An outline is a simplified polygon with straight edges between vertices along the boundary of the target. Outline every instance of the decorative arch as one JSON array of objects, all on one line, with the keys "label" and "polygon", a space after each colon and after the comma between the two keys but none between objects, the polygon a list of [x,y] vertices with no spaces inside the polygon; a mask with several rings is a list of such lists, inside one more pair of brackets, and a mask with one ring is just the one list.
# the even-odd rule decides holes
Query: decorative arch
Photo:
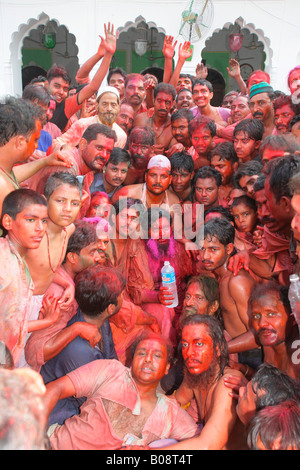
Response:
[{"label": "decorative arch", "polygon": [[[32,32],[46,25],[51,21],[56,25],[59,31],[66,31],[73,44],[72,50],[74,54],[72,57],[77,57],[73,65],[72,63],[71,69],[78,67],[78,60],[77,56],[78,52],[78,48],[76,45],[76,39],[74,35],[69,33],[68,29],[65,25],[61,25],[57,19],[51,19],[46,13],[42,12],[37,18],[30,18],[27,22],[20,25],[17,31],[12,34],[12,39],[10,45],[10,59],[12,71],[13,89],[15,94],[22,94],[22,50],[25,40],[30,38]],[[62,58],[54,61],[66,66],[69,70],[69,65],[61,53],[60,54]],[[38,65],[33,61],[32,66]],[[63,42],[58,43],[63,47]],[[54,53],[59,54],[59,51]]]}]

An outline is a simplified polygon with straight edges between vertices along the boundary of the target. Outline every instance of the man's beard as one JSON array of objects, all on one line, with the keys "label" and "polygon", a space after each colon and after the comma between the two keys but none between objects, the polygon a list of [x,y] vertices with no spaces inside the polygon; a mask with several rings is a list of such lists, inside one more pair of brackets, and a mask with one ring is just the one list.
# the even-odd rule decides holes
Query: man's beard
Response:
[{"label": "man's beard", "polygon": [[219,366],[216,359],[213,359],[207,370],[199,374],[191,374],[184,362],[184,378],[188,387],[192,389],[196,388],[201,389],[206,389],[214,382],[218,375]]},{"label": "man's beard", "polygon": [[153,258],[160,260],[166,253],[172,259],[175,255],[175,242],[173,236],[171,236],[169,241],[170,242],[165,245],[161,245],[161,247],[158,243],[158,240],[149,238],[146,243],[146,247],[147,251],[149,251]]},{"label": "man's beard", "polygon": [[111,113],[104,113],[99,116],[101,121],[104,125],[110,126],[114,123],[116,116],[115,114]]}]

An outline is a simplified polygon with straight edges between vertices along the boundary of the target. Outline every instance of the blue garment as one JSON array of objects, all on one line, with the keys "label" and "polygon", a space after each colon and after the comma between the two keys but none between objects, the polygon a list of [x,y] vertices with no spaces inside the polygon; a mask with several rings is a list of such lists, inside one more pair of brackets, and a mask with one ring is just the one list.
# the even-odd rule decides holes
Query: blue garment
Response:
[{"label": "blue garment", "polygon": [[49,132],[45,131],[42,128],[41,133],[38,141],[38,145],[37,149],[44,152],[47,152],[48,148],[51,147],[52,143],[52,137]]},{"label": "blue garment", "polygon": [[[102,352],[97,344],[94,349],[87,340],[78,336],[72,341],[58,354],[43,365],[40,372],[46,384],[63,376],[75,369],[92,361],[100,359],[118,359],[115,349],[109,320],[106,320],[101,328],[101,332],[103,347]],[[80,407],[85,400],[84,397],[77,398],[71,397],[59,401],[49,416],[49,425],[54,423],[63,424],[66,419],[80,412]],[[77,312],[68,323],[67,327],[76,322],[86,322],[79,308]]]}]

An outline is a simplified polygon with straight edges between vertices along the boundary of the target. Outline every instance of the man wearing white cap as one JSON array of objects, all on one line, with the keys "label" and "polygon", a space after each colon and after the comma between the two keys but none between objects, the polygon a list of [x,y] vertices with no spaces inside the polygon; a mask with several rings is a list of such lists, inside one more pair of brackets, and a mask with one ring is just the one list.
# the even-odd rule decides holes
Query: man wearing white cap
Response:
[{"label": "man wearing white cap", "polygon": [[67,131],[54,141],[54,144],[68,144],[75,147],[79,144],[81,138],[86,128],[92,124],[103,124],[111,128],[116,132],[117,140],[114,146],[124,148],[127,140],[127,135],[119,125],[115,121],[119,111],[120,101],[118,90],[115,87],[107,86],[100,89],[97,100],[98,106],[98,113],[94,116],[80,119],[73,124]]},{"label": "man wearing white cap", "polygon": [[171,173],[171,164],[169,159],[163,155],[156,155],[149,159],[145,176],[145,183],[136,184],[125,186],[117,191],[116,192],[113,197],[113,203],[121,197],[132,197],[141,200],[145,207],[148,208],[153,205],[164,206],[165,209],[170,210],[173,204],[180,204],[179,198],[168,189],[171,183],[172,178]]}]

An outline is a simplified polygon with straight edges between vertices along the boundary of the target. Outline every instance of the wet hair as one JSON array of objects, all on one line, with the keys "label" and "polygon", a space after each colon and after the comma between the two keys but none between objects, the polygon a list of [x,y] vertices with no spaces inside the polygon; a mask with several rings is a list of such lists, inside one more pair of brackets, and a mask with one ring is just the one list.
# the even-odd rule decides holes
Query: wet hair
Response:
[{"label": "wet hair", "polygon": [[69,172],[60,171],[52,173],[48,179],[47,180],[44,189],[44,195],[48,201],[54,191],[59,187],[65,184],[67,184],[78,189],[78,190],[81,196],[82,192],[82,188],[81,184],[76,177],[76,176]]},{"label": "wet hair", "polygon": [[[67,245],[66,254],[70,253],[74,253],[79,255],[81,250],[89,245],[98,241],[98,237],[96,231],[96,227],[88,222],[82,220],[78,220],[74,222],[75,226],[75,229],[73,233],[70,237]],[[65,263],[67,256],[66,256],[64,261]]]},{"label": "wet hair", "polygon": [[49,106],[50,102],[51,96],[47,88],[41,85],[28,84],[24,89],[23,91],[22,98],[23,99],[42,105]]},{"label": "wet hair", "polygon": [[[266,407],[255,414],[251,420],[247,428],[247,444],[250,450],[260,450],[258,443],[258,438],[260,440],[266,450],[300,450],[300,411],[299,402],[289,400],[275,405]],[[274,447],[275,441],[277,445]]]},{"label": "wet hair", "polygon": [[190,278],[187,284],[187,289],[192,283],[197,283],[203,291],[204,294],[206,299],[209,303],[209,305],[211,305],[216,301],[220,302],[219,301],[220,296],[219,289],[219,285],[215,278],[214,278],[210,276],[201,275],[197,275]]},{"label": "wet hair", "polygon": [[206,116],[202,115],[200,116],[195,118],[190,121],[188,126],[190,135],[191,135],[200,128],[202,128],[209,131],[211,135],[211,137],[215,137],[216,135],[216,124],[214,120]]},{"label": "wet hair", "polygon": [[247,195],[242,195],[244,196],[240,196],[234,199],[231,205],[231,209],[241,204],[243,204],[256,212],[257,210],[257,206],[255,200]]},{"label": "wet hair", "polygon": [[300,169],[300,157],[293,154],[291,154],[284,157],[282,157],[272,160],[269,167],[271,170],[269,176],[269,185],[270,191],[274,194],[277,204],[279,203],[282,197],[292,198],[292,192],[291,194],[289,183],[293,175],[297,173]]},{"label": "wet hair", "polygon": [[131,358],[133,359],[136,350],[139,344],[143,341],[150,339],[157,340],[163,344],[165,344],[167,351],[167,363],[171,363],[172,360],[174,355],[174,348],[170,340],[158,334],[151,331],[145,331],[132,343],[130,353],[131,351]]},{"label": "wet hair", "polygon": [[60,65],[54,64],[53,65],[48,71],[47,74],[47,80],[49,83],[55,78],[59,77],[61,78],[70,85],[71,83],[71,78],[66,68]]},{"label": "wet hair", "polygon": [[225,367],[227,367],[229,362],[228,346],[226,341],[221,323],[214,316],[206,315],[194,314],[196,315],[191,315],[185,318],[182,325],[182,329],[189,325],[200,325],[202,324],[206,326],[209,334],[213,341],[213,345],[216,359],[219,367],[219,371],[218,378],[223,375]]},{"label": "wet hair", "polygon": [[277,150],[281,150],[281,151],[293,153],[300,150],[300,146],[295,137],[287,134],[283,135],[280,134],[276,135],[270,135],[265,137],[260,145],[259,150],[259,156],[263,159],[263,154],[266,149]]},{"label": "wet hair", "polygon": [[204,223],[204,239],[208,238],[216,238],[222,245],[226,246],[231,243],[234,244],[235,235],[235,231],[234,227],[227,219],[223,218],[214,218]]},{"label": "wet hair", "polygon": [[239,183],[240,179],[245,176],[249,176],[260,175],[262,171],[263,166],[261,162],[254,160],[241,164],[233,176],[233,182],[236,188],[242,189]]},{"label": "wet hair", "polygon": [[209,214],[212,214],[217,213],[215,214],[220,214],[226,219],[230,222],[234,222],[234,219],[229,209],[219,205],[220,206],[215,206],[208,209],[204,212],[204,219],[205,221],[205,217]]},{"label": "wet hair", "polygon": [[120,163],[127,163],[130,167],[131,159],[130,155],[128,151],[122,148],[116,147],[114,147],[107,162],[106,163],[106,167],[109,163],[115,165],[116,165]]},{"label": "wet hair", "polygon": [[190,154],[184,151],[180,152],[177,152],[173,154],[170,158],[171,168],[171,172],[176,171],[185,170],[191,173],[194,171],[194,163],[193,159]]},{"label": "wet hair", "polygon": [[142,142],[146,145],[148,145],[153,146],[156,138],[154,130],[150,127],[149,126],[141,127],[137,126],[132,129],[128,139],[128,143],[131,144],[136,141]]},{"label": "wet hair", "polygon": [[196,79],[193,84],[192,89],[194,92],[194,87],[197,85],[202,85],[207,87],[210,92],[213,92],[213,87],[211,82],[205,79]]},{"label": "wet hair", "polygon": [[266,175],[262,173],[255,182],[253,187],[253,191],[256,192],[261,191],[259,190],[264,190],[265,181],[266,179]]},{"label": "wet hair", "polygon": [[291,308],[288,296],[288,286],[283,286],[279,284],[275,281],[269,281],[266,283],[256,283],[249,297],[248,302],[248,311],[251,312],[252,306],[254,301],[267,294],[271,292],[276,292],[279,296],[280,300],[286,309],[287,315],[291,315]]},{"label": "wet hair", "polygon": [[293,175],[289,182],[289,189],[292,195],[297,194],[297,196],[300,192],[300,171]]},{"label": "wet hair", "polygon": [[234,137],[238,134],[236,133],[242,132],[246,133],[249,138],[254,140],[257,141],[261,141],[263,137],[264,131],[264,125],[261,120],[256,119],[248,118],[240,121],[235,126],[233,135]]},{"label": "wet hair", "polygon": [[115,131],[111,128],[103,124],[99,124],[95,123],[97,124],[92,124],[87,127],[83,133],[82,136],[87,142],[88,144],[92,141],[97,139],[97,135],[100,134],[105,136],[105,137],[113,139],[115,143],[117,140],[117,136]]},{"label": "wet hair", "polygon": [[30,84],[43,83],[47,80],[45,76],[41,75],[38,76],[33,78],[30,82]]},{"label": "wet hair", "polygon": [[2,207],[2,213],[1,220],[5,214],[9,215],[14,221],[17,215],[24,210],[27,206],[35,204],[36,205],[41,205],[47,207],[47,201],[42,195],[31,189],[24,188],[11,191],[4,199]]},{"label": "wet hair", "polygon": [[154,101],[157,96],[157,94],[161,92],[172,96],[173,100],[175,100],[176,96],[176,90],[174,86],[168,83],[161,82],[156,85],[154,89]]},{"label": "wet hair", "polygon": [[30,134],[34,132],[36,128],[36,122],[42,120],[42,112],[40,107],[28,101],[10,96],[5,99],[3,103],[0,103],[0,147],[5,145],[14,137],[19,136],[23,136],[27,138]]},{"label": "wet hair", "polygon": [[186,109],[176,109],[171,116],[171,123],[172,123],[176,120],[182,119],[186,119],[189,123],[194,117],[193,114],[190,110]]},{"label": "wet hair", "polygon": [[112,75],[116,74],[120,74],[124,79],[124,81],[127,75],[127,74],[122,68],[118,67],[116,68],[111,68],[108,73],[107,77],[107,81],[108,85],[110,81]]},{"label": "wet hair", "polygon": [[119,296],[125,288],[126,284],[126,280],[119,270],[115,268],[103,267],[96,264],[85,269],[76,275],[75,280],[75,298],[81,311],[85,314],[91,317],[96,317],[107,309],[110,304],[117,305]]},{"label": "wet hair", "polygon": [[204,167],[199,168],[196,173],[193,180],[193,184],[195,185],[198,179],[202,179],[211,178],[215,180],[217,186],[220,187],[222,182],[222,177],[221,173],[213,168],[208,166],[204,166]]},{"label": "wet hair", "polygon": [[239,161],[232,142],[222,142],[218,144],[209,152],[208,158],[210,162],[214,156],[218,156],[219,157],[221,161],[228,161],[232,164],[237,162]]},{"label": "wet hair", "polygon": [[288,105],[295,114],[298,114],[299,110],[299,105],[297,105],[293,103],[291,95],[287,95],[283,94],[276,98],[273,102],[274,111],[284,106]]}]

